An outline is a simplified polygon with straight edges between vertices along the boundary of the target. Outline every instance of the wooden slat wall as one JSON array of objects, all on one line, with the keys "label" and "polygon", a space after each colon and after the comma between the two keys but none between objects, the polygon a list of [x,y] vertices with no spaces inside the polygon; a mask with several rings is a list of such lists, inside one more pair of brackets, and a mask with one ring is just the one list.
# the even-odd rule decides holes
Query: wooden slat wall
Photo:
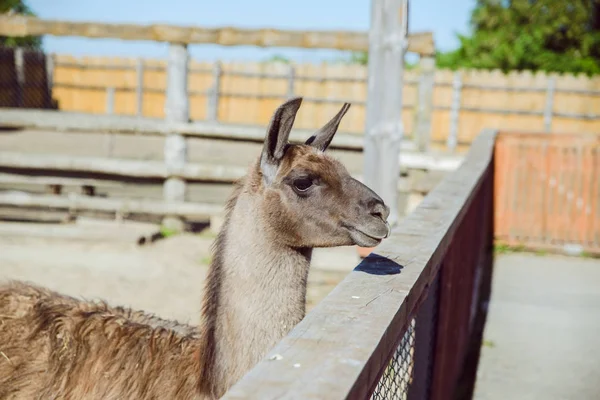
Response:
[{"label": "wooden slat wall", "polygon": [[[55,57],[54,95],[62,110],[103,114],[106,110],[107,94],[106,87],[115,87],[115,114],[135,115],[137,109],[135,93],[137,82],[135,67],[137,59],[99,58],[77,58],[60,55]],[[340,127],[342,131],[360,134],[364,128],[366,85],[366,68],[356,65],[326,65],[303,64],[294,66],[296,76],[320,78],[317,80],[295,79],[293,94],[307,97],[296,120],[296,126],[301,129],[313,129],[325,123],[340,109],[341,102],[314,102],[309,99],[354,100],[352,113],[348,114]],[[290,66],[282,63],[223,63],[218,106],[218,118],[219,122],[255,125],[266,125],[273,109],[277,107],[288,94]],[[144,73],[143,116],[164,118],[165,62],[161,60],[144,60]],[[213,86],[213,63],[192,61],[189,66],[194,71],[189,74],[190,112],[192,120],[207,120],[207,93]],[[416,85],[412,84],[405,89],[404,102],[412,106],[416,93]],[[414,115],[411,107],[404,110],[404,123],[407,130],[412,131]],[[276,78],[240,76],[234,73],[246,73],[282,75]],[[416,72],[408,72],[407,79],[417,80]],[[340,78],[362,79],[359,81],[339,81]],[[111,65],[111,69],[102,68],[101,65]],[[158,66],[163,70],[154,70]]]},{"label": "wooden slat wall", "polygon": [[[551,129],[555,131],[577,131],[600,132],[600,120],[597,116],[600,109],[600,79],[581,76],[534,74],[528,72],[503,74],[499,71],[460,70],[462,85],[460,97],[458,124],[458,142],[470,143],[480,130],[491,126],[506,130],[539,131],[544,129],[544,111],[547,100],[547,89],[550,78],[556,79],[556,89],[598,91],[594,94],[555,92],[553,96],[553,109],[556,113],[593,115],[597,118],[586,120],[553,115]],[[57,55],[55,59],[55,96],[64,110],[100,113],[105,112],[106,92],[101,87],[117,87],[115,114],[135,114],[136,60],[119,58],[76,58],[66,55]],[[269,111],[283,100],[277,96],[288,96],[290,66],[284,63],[223,63],[218,108],[218,119],[223,122],[262,125],[268,121]],[[356,102],[353,111],[343,123],[342,130],[361,134],[364,127],[364,104],[366,93],[366,67],[358,65],[328,64],[295,64],[294,94],[311,98],[349,100]],[[434,107],[432,126],[432,139],[445,143],[450,132],[454,71],[439,70],[435,72]],[[164,94],[156,92],[165,90],[165,70],[144,69],[143,115],[150,117],[163,117]],[[339,104],[306,101],[298,120],[298,127],[313,128],[327,121],[328,116],[338,110]],[[419,70],[406,71],[407,86],[404,92],[405,111],[403,121],[407,132],[412,132],[414,120],[414,108]],[[192,61],[190,67],[208,71],[190,73],[190,92],[206,92],[213,87],[213,63]],[[206,119],[207,96],[201,93],[191,94],[191,119]],[[252,77],[230,75],[235,72],[273,74],[282,75],[277,78]],[[511,114],[496,112],[473,111],[468,108],[507,111],[537,112],[538,115]],[[144,67],[165,67],[165,60],[144,60]],[[98,90],[73,88],[72,84],[98,86]],[[102,65],[123,66],[131,69],[103,69]],[[531,88],[537,91],[504,90],[505,88]],[[301,77],[316,77],[321,81],[306,81]],[[361,79],[361,81],[344,81],[339,78]],[[495,89],[471,87],[476,85],[499,88]],[[130,92],[118,91],[119,87],[130,88]],[[261,94],[263,98],[251,98]],[[82,67],[65,66],[76,64]],[[232,96],[239,93],[246,96]]]},{"label": "wooden slat wall", "polygon": [[[449,70],[436,70],[431,135],[438,148],[445,147],[450,135],[455,131],[459,150],[464,149],[483,128],[492,127],[502,130],[567,132],[587,132],[600,133],[600,79],[581,76],[534,74],[528,72],[503,74],[499,71],[464,70],[457,73]],[[288,95],[301,95],[307,97],[297,119],[298,128],[314,129],[326,122],[342,105],[331,100],[350,101],[354,102],[352,110],[342,123],[341,131],[362,134],[364,127],[367,71],[364,66],[339,64],[299,64],[291,66],[281,63],[238,62],[221,64],[217,117],[220,122],[259,125],[267,124],[271,111]],[[163,118],[166,83],[166,60],[150,59],[91,57],[78,58],[68,55],[54,55],[53,96],[61,110],[101,114],[107,111],[108,88],[114,88],[114,114],[136,115],[138,110],[137,95],[138,78],[136,67],[140,62],[143,68],[142,116]],[[215,63],[190,61],[192,71],[189,75],[190,115],[193,120],[210,120],[210,99],[215,80],[214,75]],[[405,75],[403,122],[407,136],[411,136],[414,124],[419,70],[408,70]],[[9,100],[14,97],[14,58],[3,55],[0,59],[0,106],[12,106]],[[45,75],[44,62],[38,62],[39,66],[28,63],[26,80],[30,83]],[[36,90],[28,90],[26,98],[31,107],[38,106],[42,86]],[[272,74],[278,77],[239,76],[235,73]],[[548,96],[548,88],[552,80],[555,90],[552,95]],[[290,68],[294,69],[295,78],[290,88]],[[457,76],[460,82],[458,97],[455,89]],[[555,114],[549,119],[547,114],[551,111]],[[305,80],[308,76],[318,80]],[[511,110],[519,113],[506,113]]]},{"label": "wooden slat wall", "polygon": [[497,239],[508,244],[551,249],[562,249],[566,246],[575,246],[574,249],[594,253],[600,253],[600,141],[597,137],[566,134],[562,135],[514,135],[507,134],[499,136],[496,146],[495,160],[496,168],[495,199],[495,234]]}]

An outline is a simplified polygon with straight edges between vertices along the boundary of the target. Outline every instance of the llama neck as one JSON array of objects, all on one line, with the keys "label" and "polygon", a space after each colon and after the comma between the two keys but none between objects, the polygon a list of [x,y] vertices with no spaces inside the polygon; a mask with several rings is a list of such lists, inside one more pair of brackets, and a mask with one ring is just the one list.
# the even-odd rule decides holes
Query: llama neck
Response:
[{"label": "llama neck", "polygon": [[205,352],[210,354],[203,376],[209,378],[212,392],[219,396],[238,380],[305,316],[306,287],[312,249],[295,249],[280,243],[271,234],[259,217],[260,203],[249,194],[241,193],[233,206],[216,243],[215,256],[208,278],[204,312],[205,332],[211,332],[212,338],[208,338]]}]

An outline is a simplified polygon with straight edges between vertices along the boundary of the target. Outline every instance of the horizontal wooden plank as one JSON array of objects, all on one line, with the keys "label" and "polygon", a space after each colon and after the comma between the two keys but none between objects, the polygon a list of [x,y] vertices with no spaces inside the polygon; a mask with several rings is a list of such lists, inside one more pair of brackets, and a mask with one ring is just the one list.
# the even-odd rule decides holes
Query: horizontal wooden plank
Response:
[{"label": "horizontal wooden plank", "polygon": [[[493,85],[474,83],[463,83],[462,89],[471,89],[494,92],[546,93],[548,91],[547,86],[535,87],[537,86],[523,86]],[[58,60],[55,64],[56,66],[86,70],[91,70],[136,71],[136,65],[116,65],[108,63],[91,65],[81,60],[65,61]],[[366,83],[367,77],[335,76],[319,76],[295,75],[293,80],[312,82],[312,81],[323,82],[362,82]],[[290,74],[238,71],[233,71],[223,71],[224,76],[249,77],[290,80]],[[588,96],[600,96],[600,90],[586,89],[580,89],[569,87],[564,88],[554,88],[555,93],[572,94],[578,94]],[[189,73],[211,73],[213,69],[204,67],[190,67]],[[144,67],[144,71],[166,71],[166,66],[149,65]],[[452,88],[453,82],[436,81],[434,85],[437,88]],[[404,78],[404,84],[409,86],[418,84],[418,79],[410,78]]]},{"label": "horizontal wooden plank", "polygon": [[48,195],[34,195],[22,192],[9,191],[0,193],[0,205],[23,207],[47,207],[57,209],[67,209],[73,212],[78,210],[87,211],[96,211],[113,212],[121,214],[128,214],[169,215],[193,218],[208,218],[213,215],[217,215],[222,212],[223,206],[212,204],[202,204],[187,202],[169,202],[150,200],[103,198],[83,196],[72,194],[68,196]]},{"label": "horizontal wooden plank", "polygon": [[[53,88],[82,90],[99,91],[105,92],[109,90],[114,90],[115,92],[134,93],[139,89],[133,86],[87,85],[89,84],[58,83],[54,83]],[[226,92],[219,91],[217,95],[225,97],[260,99],[278,99],[284,101],[289,97],[286,94],[274,93],[251,93],[230,91]],[[303,97],[305,103],[328,104],[343,104],[347,102],[354,104],[363,106],[367,103],[363,100],[359,100],[350,98],[333,98]],[[192,97],[204,97],[212,95],[214,92],[210,90],[199,91],[195,90],[189,90],[188,95]],[[147,93],[166,94],[166,89],[160,89],[143,87],[142,89],[143,93]],[[403,108],[409,109],[415,106],[412,104],[404,104]]]},{"label": "horizontal wooden plank", "polygon": [[[133,116],[99,115],[48,110],[39,110],[9,109],[5,108],[0,110],[0,126],[19,128],[26,128],[49,129],[62,131],[97,132],[132,134],[157,135],[163,136],[170,132],[181,134],[188,137],[209,138],[228,140],[240,140],[258,142],[263,142],[265,135],[265,127],[215,123],[199,121],[179,124],[169,123],[161,119],[153,118],[140,118]],[[363,136],[339,132],[335,137],[331,145],[331,149],[343,149],[361,151],[363,147]],[[308,130],[294,130],[289,138],[293,142],[303,142],[315,132]],[[404,146],[406,150],[414,149],[414,145],[409,142],[405,141]]]},{"label": "horizontal wooden plank", "polygon": [[[74,130],[79,133],[94,132],[151,135],[163,136],[170,132],[181,134],[187,137],[240,141],[263,142],[265,135],[265,127],[236,124],[215,123],[199,121],[183,124],[169,124],[162,119],[117,115],[103,115],[47,110],[0,108],[0,126],[24,129],[43,129],[69,132]],[[357,134],[338,132],[331,143],[331,149],[362,151],[364,142],[363,136]],[[290,141],[294,143],[302,143],[315,132],[311,130],[297,129],[290,134]],[[404,139],[400,150],[414,152],[416,148],[413,142]]]},{"label": "horizontal wooden plank", "polygon": [[[41,35],[64,36],[75,36],[93,38],[115,38],[125,40],[142,40],[194,44],[217,44],[223,46],[242,46],[312,48],[363,51],[368,51],[368,32],[350,31],[302,31],[265,28],[261,29],[249,29],[229,27],[211,28],[196,26],[187,27],[162,24],[141,25],[129,24],[115,24],[92,22],[80,22],[56,20],[47,20],[21,15],[1,15],[0,20],[0,36],[36,36]],[[425,55],[432,55],[435,51],[432,32],[422,32],[408,35],[408,51]]]},{"label": "horizontal wooden plank", "polygon": [[[0,152],[0,168],[12,172],[0,172],[0,184],[64,185],[79,186],[110,187],[121,186],[137,179],[141,181],[151,179],[165,179],[169,176],[182,178],[189,182],[213,182],[232,183],[243,177],[248,170],[244,167],[210,164],[189,163],[179,170],[169,170],[162,161],[153,161],[76,156],[71,156],[55,154],[43,154],[8,152]],[[402,170],[410,169],[425,170],[434,173],[446,173],[454,170],[460,165],[461,159],[457,157],[447,158],[438,158],[434,154],[412,153],[403,153],[401,157]],[[352,176],[362,182],[364,177],[358,173]],[[88,173],[92,177],[73,177],[68,175],[80,175]],[[419,190],[413,185],[409,185],[407,190]],[[406,190],[399,184],[399,191]],[[35,170],[35,175],[27,172]]]},{"label": "horizontal wooden plank", "polygon": [[[142,238],[147,238],[159,232],[160,226],[155,224],[143,223],[131,221],[102,220],[98,219],[90,219],[83,217],[78,217],[67,223],[58,224],[38,223],[42,220],[33,220],[33,222],[13,222],[0,224],[0,235],[5,237],[46,238],[66,240],[101,242],[120,242],[139,243]],[[30,211],[26,209],[19,208],[20,211]],[[4,212],[0,207],[0,216]],[[48,221],[46,222],[59,222],[61,221]]]},{"label": "horizontal wooden plank", "polygon": [[329,399],[366,398],[384,362],[395,347],[401,333],[410,321],[418,303],[435,277],[455,232],[472,202],[474,194],[481,185],[491,165],[496,131],[485,131],[475,141],[463,164],[440,183],[411,214],[404,219],[395,232],[352,272],[254,368],[229,390],[223,399],[325,398]]},{"label": "horizontal wooden plank", "polygon": [[[39,129],[83,133],[94,133],[101,132],[131,135],[158,135],[163,136],[170,132],[180,133],[186,137],[212,139],[255,142],[263,143],[265,132],[263,127],[196,122],[185,124],[167,124],[164,120],[123,116],[96,115],[67,112],[39,110],[3,109],[0,112],[0,126],[24,129]],[[464,159],[463,155],[436,153],[418,153],[413,142],[404,140],[401,146],[401,154],[399,158],[401,168],[434,170],[439,171],[451,171],[456,169]],[[334,138],[331,145],[332,149],[355,151],[363,151],[363,137],[359,135],[338,133]],[[302,143],[314,132],[307,130],[294,130],[290,136],[290,141],[296,143]]]},{"label": "horizontal wooden plank", "polygon": [[[0,206],[0,220],[5,221],[15,221],[22,222],[22,221],[42,223],[46,224],[51,223],[57,224],[69,222],[71,219],[70,213],[66,210],[39,209],[16,207],[3,205],[5,206]],[[4,224],[0,224],[0,228],[1,228]],[[0,235],[2,231],[0,230]]]},{"label": "horizontal wooden plank", "polygon": [[[77,59],[66,61],[60,59],[54,62],[54,67],[74,68],[84,70],[89,70],[100,71],[104,70],[111,71],[136,71],[137,67],[134,65],[118,65],[107,62],[90,64],[81,59]],[[367,77],[339,76],[313,75],[294,75],[294,81],[311,82],[330,82],[345,83],[358,82],[367,83]],[[234,77],[261,78],[290,80],[290,74],[262,72],[254,72],[235,70],[226,70],[221,72],[223,76]],[[191,66],[188,70],[190,74],[198,73],[213,74],[213,68],[205,67],[195,67]],[[144,65],[143,69],[145,72],[150,71],[159,71],[164,72],[168,69],[166,65]],[[405,85],[417,85],[419,80],[412,78],[408,78],[404,80]],[[57,83],[62,86],[65,83]],[[131,89],[136,89],[132,85]],[[444,83],[439,84],[444,86]]]},{"label": "horizontal wooden plank", "polygon": [[0,173],[0,184],[8,185],[15,184],[40,185],[80,186],[107,187],[121,187],[125,185],[125,182],[97,179],[75,178],[67,177],[45,176],[41,176],[7,173]]},{"label": "horizontal wooden plank", "polygon": [[24,170],[53,171],[71,172],[145,179],[165,179],[169,177],[178,177],[190,181],[223,182],[233,182],[245,175],[247,169],[239,167],[208,164],[186,164],[182,168],[170,171],[162,161],[148,161],[121,159],[43,154],[0,152],[0,168]]},{"label": "horizontal wooden plank", "polygon": [[[62,155],[58,154],[41,154],[6,152],[0,152],[0,169],[20,172],[0,173],[0,184],[86,185],[103,187],[122,186],[125,182],[119,181],[119,177],[128,182],[133,180],[164,179],[168,177],[178,177],[190,182],[209,182],[232,183],[243,177],[247,172],[247,168],[243,167],[211,164],[201,164],[189,163],[179,170],[169,170],[162,161],[151,161]],[[63,177],[70,174],[88,174],[97,178],[81,178]],[[362,182],[363,176],[354,174],[355,178]],[[35,171],[37,175],[27,175],[27,171]]]}]

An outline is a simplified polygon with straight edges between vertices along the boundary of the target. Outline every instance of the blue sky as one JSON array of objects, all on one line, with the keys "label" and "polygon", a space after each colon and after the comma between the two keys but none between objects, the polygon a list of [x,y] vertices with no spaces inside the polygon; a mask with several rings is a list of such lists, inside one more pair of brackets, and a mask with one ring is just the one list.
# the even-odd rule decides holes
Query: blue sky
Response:
[{"label": "blue sky", "polygon": [[[321,29],[368,30],[370,11],[370,0],[303,0],[299,1],[269,0],[46,0],[29,0],[28,5],[42,18],[81,21],[119,22],[144,24],[155,23],[167,23],[181,25],[230,26],[256,28],[265,27],[288,29]],[[471,10],[475,4],[475,0],[412,0],[410,4],[409,27],[412,32],[428,30],[434,32],[437,47],[442,50],[449,50],[458,46],[455,32],[468,33],[468,22]],[[166,44],[147,42],[127,42],[116,40],[61,37],[44,37],[45,51],[72,54],[78,56],[122,56],[163,58],[166,54]],[[253,47],[225,47],[210,45],[194,45],[189,48],[193,58],[203,60],[261,60],[276,54],[285,56],[299,62],[315,62],[345,57],[345,53],[327,50],[311,50],[276,48],[264,49]]]}]

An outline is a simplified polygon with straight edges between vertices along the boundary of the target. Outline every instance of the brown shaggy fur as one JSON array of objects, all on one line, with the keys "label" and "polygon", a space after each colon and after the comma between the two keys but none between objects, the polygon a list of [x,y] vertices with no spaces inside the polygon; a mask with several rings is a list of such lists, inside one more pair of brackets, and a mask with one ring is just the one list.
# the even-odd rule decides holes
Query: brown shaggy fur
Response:
[{"label": "brown shaggy fur", "polygon": [[[220,397],[213,386],[210,366],[214,363],[215,321],[221,278],[221,248],[224,243],[226,229],[222,229],[213,245],[214,258],[207,278],[203,308],[203,336],[199,328],[160,318],[155,315],[122,307],[112,307],[104,302],[91,302],[80,300],[28,283],[15,281],[0,285],[0,399],[116,399],[200,399]],[[241,180],[236,186],[226,205],[225,226],[229,224],[230,215],[245,181]]]},{"label": "brown shaggy fur", "polygon": [[[175,330],[161,327],[153,317],[123,309],[112,309],[104,304],[78,302],[73,299],[58,298],[56,294],[30,285],[13,283],[1,289],[0,308],[9,315],[3,315],[0,327],[3,361],[0,365],[0,399],[78,399],[191,398],[183,395],[193,393],[198,375],[188,371],[199,371],[199,359],[189,355],[198,354],[199,348],[196,333],[191,329],[187,332],[179,333]],[[21,297],[34,307],[25,311],[15,303]]]},{"label": "brown shaggy fur", "polygon": [[[287,138],[300,103],[296,98],[278,108],[267,133],[266,143],[261,157],[237,185],[226,207],[225,223],[213,246],[214,258],[207,278],[202,309],[202,322],[199,328],[161,319],[151,314],[68,297],[31,284],[13,281],[0,286],[0,399],[212,399],[220,397],[302,319],[305,311],[306,283],[312,248],[343,245],[373,246],[390,233],[386,221],[389,210],[378,196],[351,177],[340,163],[323,154],[348,106],[310,140],[310,145],[287,145]],[[303,190],[300,181],[312,181],[310,189]]]}]

